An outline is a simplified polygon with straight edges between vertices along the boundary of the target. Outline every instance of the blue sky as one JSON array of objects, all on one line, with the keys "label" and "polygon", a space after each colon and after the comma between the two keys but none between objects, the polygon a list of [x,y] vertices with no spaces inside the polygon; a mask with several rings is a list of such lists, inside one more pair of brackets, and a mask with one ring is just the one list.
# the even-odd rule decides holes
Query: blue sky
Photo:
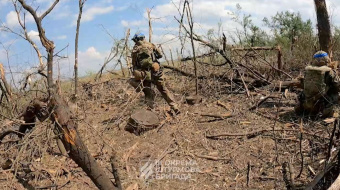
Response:
[{"label": "blue sky", "polygon": [[[124,37],[124,33],[127,28],[131,28],[132,34],[138,31],[143,31],[147,36],[148,28],[146,14],[146,8],[153,8],[151,17],[156,18],[153,23],[154,31],[153,43],[162,43],[166,52],[170,47],[175,52],[179,46],[179,42],[176,36],[178,33],[178,25],[173,17],[178,15],[175,5],[179,6],[180,0],[87,0],[84,9],[82,20],[79,40],[80,72],[84,76],[88,71],[97,72],[108,54],[113,42],[110,36],[105,33],[103,26],[115,38],[120,39]],[[312,0],[228,0],[193,0],[193,11],[195,24],[195,30],[199,33],[205,33],[210,29],[217,29],[217,23],[222,21],[222,28],[227,35],[231,35],[238,26],[232,19],[231,13],[234,11],[237,3],[241,5],[243,13],[252,15],[255,23],[262,27],[262,18],[273,16],[276,12],[288,10],[294,12],[300,12],[304,20],[309,18],[315,23],[314,5]],[[69,45],[61,55],[67,55],[69,58],[59,61],[63,77],[71,77],[73,72],[74,52],[75,24],[78,12],[78,0],[61,0],[55,8],[43,21],[47,37],[54,41],[56,45],[56,52]],[[0,31],[0,41],[6,48],[10,47],[9,52],[10,58],[9,62],[13,70],[21,72],[27,70],[32,66],[36,66],[38,62],[37,56],[29,43],[12,34]],[[11,28],[15,31],[20,32],[13,6],[10,0],[0,0],[0,20],[2,24]],[[340,15],[336,13],[340,10],[340,0],[327,0],[328,5],[332,16],[332,21],[334,25],[340,26]],[[30,35],[37,43],[42,53],[45,53],[37,37],[37,30],[32,19],[26,14],[27,27]],[[53,0],[26,0],[26,2],[36,8],[40,13],[50,6]],[[7,58],[4,49],[0,45],[0,60],[8,70]],[[113,62],[109,66],[110,69],[116,64]]]}]

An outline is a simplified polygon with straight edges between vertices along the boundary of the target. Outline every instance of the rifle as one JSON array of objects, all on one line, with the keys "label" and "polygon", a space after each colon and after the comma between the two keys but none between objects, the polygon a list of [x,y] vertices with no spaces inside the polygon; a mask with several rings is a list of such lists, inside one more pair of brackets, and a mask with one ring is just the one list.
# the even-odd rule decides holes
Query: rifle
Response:
[{"label": "rifle", "polygon": [[152,60],[153,62],[158,64],[159,68],[157,72],[153,72],[152,75],[156,76],[156,77],[158,76],[159,77],[161,76],[163,72],[159,61],[157,58],[156,53],[155,55],[155,50],[153,50],[153,52],[151,54]]},{"label": "rifle", "polygon": [[156,54],[155,56],[155,50],[153,50],[152,54],[151,52],[152,61],[158,63],[160,65],[159,59],[158,61]]}]

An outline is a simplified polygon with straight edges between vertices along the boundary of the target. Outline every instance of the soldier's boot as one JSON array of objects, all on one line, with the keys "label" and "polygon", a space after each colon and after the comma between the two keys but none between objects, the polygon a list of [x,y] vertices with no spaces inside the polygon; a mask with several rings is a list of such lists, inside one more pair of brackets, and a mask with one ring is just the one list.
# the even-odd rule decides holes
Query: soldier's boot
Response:
[{"label": "soldier's boot", "polygon": [[329,117],[333,117],[334,111],[334,106],[329,106],[325,107],[322,111],[322,117],[325,118]]},{"label": "soldier's boot", "polygon": [[145,100],[146,104],[150,110],[154,109],[154,104],[155,94],[153,90],[151,88],[151,82],[147,81],[145,81],[143,82],[144,86],[143,91],[145,95]]},{"label": "soldier's boot", "polygon": [[324,99],[324,106],[322,112],[322,116],[325,117],[334,117],[334,113],[338,113],[337,115],[339,114],[337,104],[338,106],[338,100],[339,98],[338,93],[333,93],[335,94],[327,95]]},{"label": "soldier's boot", "polygon": [[173,105],[172,104],[171,108],[175,114],[176,115],[180,114],[181,113],[180,109],[179,109],[177,104]]},{"label": "soldier's boot", "polygon": [[297,106],[294,107],[294,110],[296,114],[300,116],[301,115],[303,115],[304,111],[303,105],[299,102]]},{"label": "soldier's boot", "polygon": [[180,111],[177,104],[174,100],[174,98],[172,94],[166,87],[164,83],[164,81],[162,77],[161,77],[157,79],[159,80],[154,81],[157,88],[170,107],[174,112],[176,115],[180,114]]},{"label": "soldier's boot", "polygon": [[143,86],[141,82],[141,80],[137,80],[133,78],[132,78],[128,80],[128,83],[134,88],[136,92],[140,92],[142,90]]}]

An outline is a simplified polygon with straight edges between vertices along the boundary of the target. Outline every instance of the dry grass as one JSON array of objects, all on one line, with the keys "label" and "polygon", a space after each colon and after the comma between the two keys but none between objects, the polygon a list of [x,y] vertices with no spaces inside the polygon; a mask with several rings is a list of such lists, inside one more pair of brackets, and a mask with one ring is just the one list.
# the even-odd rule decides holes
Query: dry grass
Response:
[{"label": "dry grass", "polygon": [[[251,106],[269,91],[260,91],[252,93],[252,97],[247,97],[243,87],[238,84],[229,85],[226,81],[219,79],[206,79],[200,81],[200,93],[203,97],[203,101],[200,105],[190,106],[185,103],[185,96],[194,93],[195,89],[194,80],[166,70],[167,85],[174,93],[182,112],[179,116],[173,117],[166,113],[169,109],[164,100],[158,95],[156,112],[164,122],[163,127],[147,132],[139,137],[124,130],[129,117],[134,110],[145,108],[142,93],[136,93],[127,83],[126,79],[108,74],[102,81],[87,91],[81,90],[77,104],[79,128],[80,135],[92,154],[111,177],[110,156],[117,152],[118,165],[123,187],[125,188],[132,184],[137,183],[140,189],[275,189],[285,189],[282,173],[282,162],[290,162],[295,170],[295,176],[299,173],[301,165],[300,142],[300,133],[295,131],[267,132],[251,138],[244,136],[214,139],[206,138],[207,134],[244,133],[264,129],[300,129],[298,119],[292,111],[296,98],[294,94],[286,98],[270,100],[254,111],[247,111]],[[0,146],[0,155],[1,162],[11,158],[14,162],[14,170],[6,171],[0,169],[0,185],[5,189],[24,189],[15,176],[15,171],[29,180],[30,184],[35,187],[42,187],[51,185],[62,186],[66,189],[95,189],[94,185],[81,169],[75,165],[73,161],[59,154],[51,127],[49,123],[44,122],[37,125],[19,144],[13,143],[5,143]],[[303,169],[301,177],[295,180],[297,184],[305,184],[313,179],[314,176],[307,167],[313,168],[316,172],[321,171],[324,165],[319,163],[326,156],[328,141],[333,125],[326,125],[320,120],[314,121],[305,119],[303,123],[303,130],[312,134],[317,134],[318,138],[311,135],[303,135],[302,141]],[[140,163],[146,160],[156,160],[162,156],[164,161],[174,160],[195,161],[200,171],[193,173],[190,180],[152,180],[147,182],[140,178]],[[199,65],[200,75],[223,74],[230,76],[228,67],[208,67],[204,65]],[[196,112],[205,113],[223,114],[229,112],[233,112],[233,117],[228,119],[221,119],[199,116]],[[72,84],[68,82],[63,84],[63,95],[67,98],[72,96]],[[177,66],[187,71],[192,71],[189,63],[177,63]],[[229,110],[216,104],[217,99],[227,105]],[[31,173],[23,171],[25,163],[29,163]],[[93,79],[83,79],[83,83],[93,82]],[[247,177],[249,173],[249,178],[247,186]],[[250,173],[247,169],[250,164]]]}]

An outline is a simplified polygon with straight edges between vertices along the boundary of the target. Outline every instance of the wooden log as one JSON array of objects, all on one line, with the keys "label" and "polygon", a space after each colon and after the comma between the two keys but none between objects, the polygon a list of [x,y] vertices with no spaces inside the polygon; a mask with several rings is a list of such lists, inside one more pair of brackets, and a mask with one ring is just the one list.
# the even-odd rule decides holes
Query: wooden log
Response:
[{"label": "wooden log", "polygon": [[331,43],[331,39],[332,35],[331,32],[331,28],[330,21],[327,9],[326,1],[324,0],[314,0],[315,4],[317,19],[318,34],[320,47],[321,50],[325,51],[331,55],[330,57],[332,57]]},{"label": "wooden log", "polygon": [[[204,54],[197,56],[196,55],[196,60],[198,58],[202,58],[211,56],[216,54],[216,52],[209,52],[211,53]],[[187,58],[182,58],[181,61],[188,61],[193,60],[193,57],[185,57]]]},{"label": "wooden log", "polygon": [[284,162],[282,166],[282,168],[283,178],[286,185],[287,190],[295,190],[294,181],[294,177],[292,171],[291,166],[288,162]]},{"label": "wooden log", "polygon": [[301,79],[293,79],[295,80],[287,81],[276,81],[272,82],[272,84],[268,86],[269,88],[274,89],[279,89],[296,88],[303,88],[303,84]]},{"label": "wooden log", "polygon": [[41,121],[45,120],[49,116],[52,121],[55,122],[55,127],[54,131],[57,135],[59,139],[57,142],[63,154],[67,152],[71,159],[75,161],[84,171],[91,179],[98,188],[102,190],[113,190],[117,189],[113,184],[110,179],[105,173],[103,169],[98,165],[94,158],[90,153],[80,137],[77,130],[77,126],[76,122],[72,118],[72,114],[66,102],[60,97],[60,96],[56,95],[51,98],[48,107],[46,107],[45,100],[41,101],[36,99],[32,101],[28,107],[23,115],[25,122],[25,124],[20,125],[19,132],[15,132],[20,136],[24,135],[27,129],[32,129],[35,125],[34,123],[37,117]]},{"label": "wooden log", "polygon": [[118,171],[118,167],[116,163],[118,162],[117,157],[117,156],[114,152],[114,156],[113,154],[110,159],[111,165],[113,176],[114,176],[116,185],[118,189],[122,189],[121,181],[119,175]]},{"label": "wooden log", "polygon": [[335,181],[331,186],[331,187],[327,189],[329,190],[339,190],[340,188],[340,174]]},{"label": "wooden log", "polygon": [[268,95],[262,99],[253,106],[250,108],[249,109],[250,111],[256,109],[257,108],[267,100],[267,99],[272,98],[280,98],[280,96],[276,95]]},{"label": "wooden log", "polygon": [[257,50],[278,50],[278,47],[276,46],[272,47],[250,47],[246,48],[248,47],[242,48],[233,48],[230,50],[235,51],[242,51]]},{"label": "wooden log", "polygon": [[2,92],[5,94],[6,94],[6,96],[9,102],[10,101],[11,101],[12,94],[10,86],[7,81],[5,75],[5,71],[3,66],[0,62],[0,78],[2,81],[6,91]]},{"label": "wooden log", "polygon": [[277,60],[278,63],[278,69],[281,70],[283,69],[282,55],[282,51],[280,46],[277,47],[278,53],[278,57],[277,55],[278,61]]},{"label": "wooden log", "polygon": [[232,113],[228,112],[229,113],[221,114],[217,114],[203,113],[197,113],[198,115],[203,116],[209,117],[218,118],[224,119],[229,118],[233,116]]},{"label": "wooden log", "polygon": [[[273,132],[273,130],[271,129],[264,129],[262,130],[258,130],[250,132],[240,133],[227,133],[211,135],[206,135],[206,138],[213,139],[218,139],[224,137],[246,137],[249,139],[256,137],[265,133],[272,132]],[[301,132],[300,130],[294,129],[275,129],[274,131],[277,132]],[[329,137],[323,136],[322,136],[305,131],[302,133],[311,136],[320,138],[329,139]]]},{"label": "wooden log", "polygon": [[105,173],[104,171],[98,164],[88,150],[86,146],[79,135],[76,124],[74,120],[71,119],[72,115],[70,111],[66,102],[62,100],[62,98],[58,96],[51,97],[51,100],[49,106],[50,110],[54,109],[51,117],[52,121],[54,121],[56,129],[61,133],[60,138],[69,154],[70,158],[76,162],[84,171],[91,179],[98,188],[102,190],[113,190],[117,189],[113,184],[110,179]]},{"label": "wooden log", "polygon": [[6,130],[7,131],[3,131],[1,134],[0,132],[0,143],[1,145],[2,141],[6,136],[11,134],[15,134],[19,136],[23,134],[18,131],[14,130]]},{"label": "wooden log", "polygon": [[195,77],[195,75],[191,73],[189,73],[180,69],[179,68],[168,65],[162,65],[164,68],[172,70],[179,73],[184,76],[193,77],[191,78]]}]

